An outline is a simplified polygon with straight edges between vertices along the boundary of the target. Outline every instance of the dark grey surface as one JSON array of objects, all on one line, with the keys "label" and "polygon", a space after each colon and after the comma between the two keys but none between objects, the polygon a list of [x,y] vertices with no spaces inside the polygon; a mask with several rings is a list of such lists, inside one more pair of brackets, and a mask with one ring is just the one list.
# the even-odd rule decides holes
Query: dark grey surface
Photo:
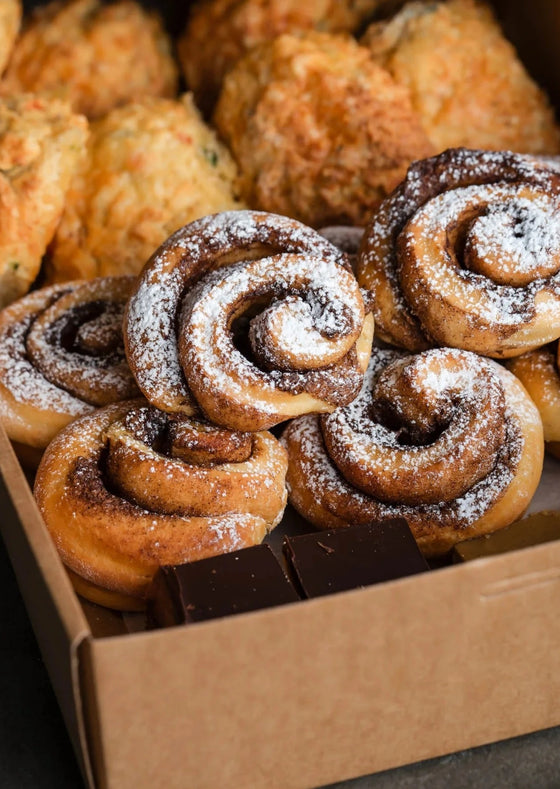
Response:
[{"label": "dark grey surface", "polygon": [[[0,789],[79,789],[83,785],[74,755],[31,628],[4,546],[0,540],[0,614],[2,625],[2,636],[0,643]],[[560,789],[560,727],[527,736],[378,774],[332,785],[330,789],[458,789]],[[246,789],[241,787],[218,789]]]},{"label": "dark grey surface", "polygon": [[560,785],[560,728],[554,728],[523,737],[517,738],[400,768],[349,781],[333,784],[327,789],[558,789]]},{"label": "dark grey surface", "polygon": [[0,621],[3,625],[0,646],[0,789],[77,789],[82,786],[80,774],[49,679],[42,661],[4,545],[0,539]]}]

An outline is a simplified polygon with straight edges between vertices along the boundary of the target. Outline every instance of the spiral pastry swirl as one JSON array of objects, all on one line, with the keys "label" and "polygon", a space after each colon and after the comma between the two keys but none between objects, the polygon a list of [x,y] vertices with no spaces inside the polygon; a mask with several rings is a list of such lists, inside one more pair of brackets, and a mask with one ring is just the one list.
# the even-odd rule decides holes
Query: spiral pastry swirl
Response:
[{"label": "spiral pastry swirl", "polygon": [[525,510],[540,480],[543,458],[542,424],[535,406],[515,377],[494,362],[465,351],[453,349],[434,349],[410,356],[398,351],[375,349],[361,393],[352,404],[324,417],[303,416],[287,426],[282,439],[289,451],[288,487],[292,504],[318,528],[333,528],[400,516],[406,518],[422,551],[427,555],[444,554],[458,541],[500,529],[514,521]]},{"label": "spiral pastry swirl", "polygon": [[558,343],[554,343],[519,356],[507,362],[507,367],[522,383],[536,405],[542,419],[545,443],[546,449],[554,456],[560,458],[560,352]]},{"label": "spiral pastry swirl", "polygon": [[192,414],[199,409],[214,423],[240,430],[260,430],[302,413],[331,411],[354,398],[360,389],[373,338],[373,317],[367,313],[361,293],[345,255],[317,233],[294,220],[260,212],[241,211],[218,214],[193,222],[170,237],[148,262],[128,306],[125,318],[125,337],[128,359],[141,391],[151,403],[166,412]]},{"label": "spiral pastry swirl", "polygon": [[90,412],[93,408],[135,396],[138,391],[125,357],[122,330],[123,310],[134,281],[133,277],[110,277],[84,282],[73,282],[45,288],[31,293],[0,312],[0,417],[10,438],[19,444],[40,449],[45,447],[58,431],[74,418]]},{"label": "spiral pastry swirl", "polygon": [[366,231],[358,265],[358,281],[374,295],[376,324],[379,336],[393,344],[416,352],[436,345],[457,347],[498,358],[518,355],[560,337],[560,174],[535,159],[511,153],[452,149],[432,158],[412,164],[403,182],[383,203]]},{"label": "spiral pastry swirl", "polygon": [[40,510],[77,590],[89,599],[111,607],[134,610],[144,607],[144,595],[155,572],[161,564],[178,564],[256,544],[280,521],[286,502],[285,476],[287,465],[286,452],[270,433],[243,434],[184,417],[177,421],[138,399],[107,406],[68,425],[47,448],[36,475],[35,494]]}]

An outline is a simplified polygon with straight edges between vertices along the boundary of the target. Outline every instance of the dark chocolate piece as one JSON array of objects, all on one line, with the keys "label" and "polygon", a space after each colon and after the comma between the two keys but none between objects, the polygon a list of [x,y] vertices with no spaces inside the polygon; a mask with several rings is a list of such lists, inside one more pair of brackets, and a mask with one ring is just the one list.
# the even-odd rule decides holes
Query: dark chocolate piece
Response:
[{"label": "dark chocolate piece", "polygon": [[304,596],[310,598],[382,582],[425,571],[429,568],[417,545],[406,521],[400,517],[386,521],[299,536],[285,538],[284,551],[290,568]]},{"label": "dark chocolate piece", "polygon": [[560,512],[550,511],[543,511],[528,516],[506,528],[497,531],[493,533],[459,543],[454,547],[452,556],[454,562],[462,562],[495,555],[560,539]]},{"label": "dark chocolate piece", "polygon": [[166,626],[191,623],[265,608],[296,601],[300,598],[268,545],[264,544],[182,565],[161,567],[156,575],[149,595],[148,608],[149,624],[156,626]]}]

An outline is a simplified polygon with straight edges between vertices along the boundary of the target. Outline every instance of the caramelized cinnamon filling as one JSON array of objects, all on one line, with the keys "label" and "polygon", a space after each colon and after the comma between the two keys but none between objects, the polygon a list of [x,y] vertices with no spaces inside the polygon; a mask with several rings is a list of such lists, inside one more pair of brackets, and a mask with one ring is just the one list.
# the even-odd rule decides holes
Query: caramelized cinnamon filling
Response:
[{"label": "caramelized cinnamon filling", "polygon": [[250,434],[230,430],[209,424],[186,419],[174,419],[169,421],[168,430],[170,452],[171,456],[184,460],[185,462],[203,466],[234,462],[243,462],[249,459],[252,452],[253,442]]},{"label": "caramelized cinnamon filling", "polygon": [[164,457],[179,459],[189,464],[208,467],[221,464],[243,462],[251,458],[253,443],[251,435],[218,427],[206,422],[186,417],[172,417],[153,407],[139,407],[130,410],[122,421],[114,424],[107,432],[109,454],[126,440],[127,436],[151,449],[155,453]]},{"label": "caramelized cinnamon filling", "polygon": [[99,406],[137,395],[137,389],[125,357],[122,330],[122,321],[125,302],[133,282],[133,277],[112,277],[78,284],[35,315],[26,337],[25,348],[28,359],[49,383],[68,392],[85,403]]},{"label": "caramelized cinnamon filling", "polygon": [[368,376],[368,384],[352,404],[322,419],[323,435],[329,454],[346,479],[359,490],[384,502],[400,501],[407,505],[432,504],[453,500],[487,477],[496,462],[496,454],[505,439],[504,395],[499,381],[489,366],[479,363],[478,357],[465,352],[447,349],[426,352],[406,358],[391,351],[374,353]]},{"label": "caramelized cinnamon filling", "polygon": [[[77,305],[67,311],[49,326],[45,336],[46,342],[53,346],[59,345],[69,353],[76,353],[94,357],[106,357],[117,354],[124,359],[124,349],[121,329],[123,305],[108,302],[95,301]],[[31,347],[29,356],[33,356],[33,348]]]}]

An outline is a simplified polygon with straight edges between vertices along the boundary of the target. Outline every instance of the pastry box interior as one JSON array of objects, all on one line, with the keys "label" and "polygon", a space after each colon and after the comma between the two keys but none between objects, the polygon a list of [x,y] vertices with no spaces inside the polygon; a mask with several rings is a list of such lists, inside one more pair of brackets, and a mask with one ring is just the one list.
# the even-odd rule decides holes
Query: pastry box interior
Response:
[{"label": "pastry box interior", "polygon": [[[560,598],[560,540],[445,566],[400,578],[245,613],[159,629],[147,629],[143,613],[118,614],[77,597],[35,503],[28,476],[20,466],[4,430],[0,427],[1,529],[57,697],[87,785],[93,789],[156,787],[313,787],[355,777],[560,724],[560,681],[557,665],[560,643],[557,611]],[[534,76],[545,86],[557,107],[560,99],[557,41],[560,34],[560,3],[540,0],[529,5],[522,2],[494,3],[507,30]],[[546,457],[542,479],[528,512],[560,509],[559,460]],[[290,507],[270,539],[275,550],[284,536],[310,530]],[[170,23],[176,24],[177,8],[170,1]]]}]

